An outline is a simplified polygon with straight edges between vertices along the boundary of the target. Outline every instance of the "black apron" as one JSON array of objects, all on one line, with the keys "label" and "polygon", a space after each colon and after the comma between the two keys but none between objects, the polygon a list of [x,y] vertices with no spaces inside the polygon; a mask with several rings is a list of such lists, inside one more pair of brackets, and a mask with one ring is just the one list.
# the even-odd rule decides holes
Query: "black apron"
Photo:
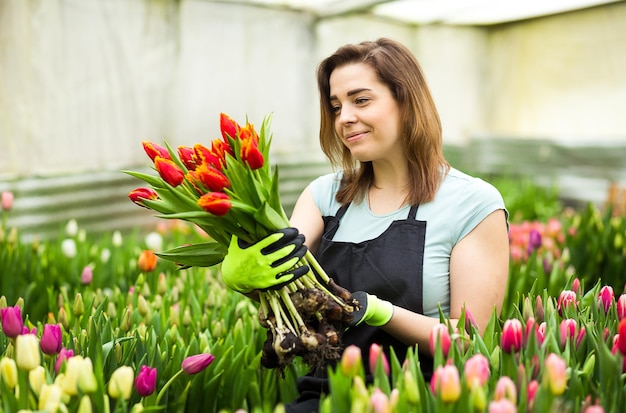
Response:
[{"label": "black apron", "polygon": [[[426,221],[416,221],[418,206],[411,207],[406,220],[396,220],[377,238],[357,243],[333,241],[341,220],[350,204],[341,207],[335,217],[324,217],[324,233],[315,257],[329,276],[340,286],[350,291],[365,291],[416,313],[423,314],[423,266],[425,243]],[[342,340],[344,346],[355,345],[361,349],[366,375],[370,375],[367,361],[371,344],[376,343],[382,346],[389,360],[391,346],[401,363],[405,358],[408,346],[377,327],[371,327],[364,323],[356,327],[348,329],[344,334]],[[321,368],[298,379],[298,389],[301,396],[293,403],[286,406],[289,413],[316,411],[321,393],[328,393],[328,381],[326,377],[326,368]],[[424,375],[429,377],[432,370],[432,360],[420,356],[420,362]]]}]

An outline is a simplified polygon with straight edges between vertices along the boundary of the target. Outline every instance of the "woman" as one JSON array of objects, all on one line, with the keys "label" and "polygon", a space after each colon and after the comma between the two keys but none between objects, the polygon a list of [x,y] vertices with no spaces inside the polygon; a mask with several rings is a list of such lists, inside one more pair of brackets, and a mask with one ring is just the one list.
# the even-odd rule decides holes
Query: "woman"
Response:
[{"label": "woman", "polygon": [[[439,306],[454,326],[464,307],[470,310],[480,329],[484,328],[493,311],[501,308],[508,276],[508,251],[507,214],[502,197],[492,185],[450,167],[443,156],[440,119],[418,62],[406,47],[388,38],[344,46],[320,63],[317,73],[321,107],[320,143],[323,151],[339,171],[314,180],[299,197],[290,221],[306,239],[306,244],[326,271],[340,286],[367,298],[366,321],[344,332],[343,343],[358,345],[364,353],[375,342],[403,358],[409,346],[418,345],[423,368],[428,371],[429,333],[439,321]],[[298,380],[299,399],[286,407],[288,412],[317,411],[320,394],[327,391],[324,372],[316,371]]]}]

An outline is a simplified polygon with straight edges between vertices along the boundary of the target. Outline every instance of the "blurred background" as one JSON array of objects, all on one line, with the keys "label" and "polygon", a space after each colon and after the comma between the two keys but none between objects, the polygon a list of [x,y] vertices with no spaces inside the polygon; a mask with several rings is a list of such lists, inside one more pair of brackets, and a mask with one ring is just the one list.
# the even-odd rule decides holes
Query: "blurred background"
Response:
[{"label": "blurred background", "polygon": [[562,201],[575,205],[586,202],[603,203],[610,197],[625,204],[626,198],[626,2],[581,0],[520,1],[514,0],[224,0],[0,0],[0,191],[13,191],[16,200],[8,225],[19,227],[26,238],[52,236],[71,217],[90,230],[121,229],[155,222],[152,213],[129,202],[127,193],[142,183],[120,171],[150,166],[141,144],[143,140],[180,145],[207,144],[219,135],[219,115],[221,111],[242,122],[247,117],[256,125],[272,113],[272,161],[279,166],[285,208],[289,211],[300,191],[313,177],[331,170],[318,147],[317,134],[319,114],[314,72],[319,61],[343,44],[388,37],[404,42],[415,54],[425,71],[442,119],[446,155],[453,165],[471,174],[530,177],[538,184],[557,188]]}]

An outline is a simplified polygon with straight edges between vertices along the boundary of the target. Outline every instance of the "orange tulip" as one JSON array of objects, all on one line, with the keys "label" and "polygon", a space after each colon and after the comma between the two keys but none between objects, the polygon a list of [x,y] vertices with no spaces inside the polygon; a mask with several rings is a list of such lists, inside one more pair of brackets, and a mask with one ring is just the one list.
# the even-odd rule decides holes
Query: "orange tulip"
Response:
[{"label": "orange tulip", "polygon": [[226,142],[229,137],[233,139],[237,138],[237,132],[241,128],[237,122],[227,115],[223,113],[220,113],[220,130],[223,137]]},{"label": "orange tulip", "polygon": [[190,171],[188,174],[188,179],[201,194],[207,193],[207,190],[219,192],[230,186],[230,182],[226,176],[219,170],[212,166],[206,164],[202,164],[194,171]]},{"label": "orange tulip", "polygon": [[153,162],[157,156],[167,159],[171,159],[170,153],[169,153],[168,149],[162,146],[150,141],[143,141],[142,144],[145,151]]},{"label": "orange tulip", "polygon": [[138,268],[143,272],[149,272],[153,271],[156,267],[157,263],[157,257],[152,250],[144,250],[140,255],[138,261]]},{"label": "orange tulip", "polygon": [[258,146],[258,137],[256,140],[252,135],[241,141],[241,159],[253,170],[259,169],[263,166],[264,162],[263,154],[259,151]]}]

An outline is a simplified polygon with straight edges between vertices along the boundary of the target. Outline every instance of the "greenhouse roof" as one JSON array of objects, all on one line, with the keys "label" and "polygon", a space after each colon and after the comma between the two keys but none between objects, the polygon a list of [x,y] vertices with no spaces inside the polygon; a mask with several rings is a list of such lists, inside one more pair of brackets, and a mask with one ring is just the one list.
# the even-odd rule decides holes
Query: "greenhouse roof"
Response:
[{"label": "greenhouse roof", "polygon": [[436,23],[454,25],[489,25],[515,21],[544,16],[593,7],[598,5],[617,2],[622,0],[485,0],[245,0],[244,2],[291,8],[310,11],[321,17],[331,17],[360,12],[417,24],[431,24]]}]

